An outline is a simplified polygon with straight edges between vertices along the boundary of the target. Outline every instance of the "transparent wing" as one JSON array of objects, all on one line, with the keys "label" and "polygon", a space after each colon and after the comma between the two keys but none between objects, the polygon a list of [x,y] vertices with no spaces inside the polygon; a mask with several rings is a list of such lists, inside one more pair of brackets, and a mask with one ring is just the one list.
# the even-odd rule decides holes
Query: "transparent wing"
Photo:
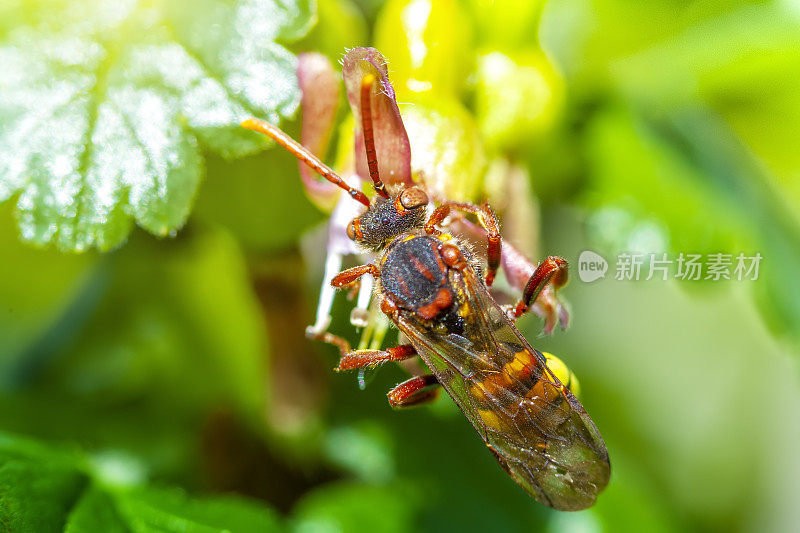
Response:
[{"label": "transparent wing", "polygon": [[417,319],[414,314],[401,311],[398,324],[436,376],[485,441],[505,470],[527,491],[541,503],[560,510],[576,510],[590,507],[609,480],[610,468],[606,447],[595,426],[580,403],[547,367],[544,356],[532,347],[511,322],[471,269],[451,271],[450,279],[465,318],[463,335],[439,332]]}]

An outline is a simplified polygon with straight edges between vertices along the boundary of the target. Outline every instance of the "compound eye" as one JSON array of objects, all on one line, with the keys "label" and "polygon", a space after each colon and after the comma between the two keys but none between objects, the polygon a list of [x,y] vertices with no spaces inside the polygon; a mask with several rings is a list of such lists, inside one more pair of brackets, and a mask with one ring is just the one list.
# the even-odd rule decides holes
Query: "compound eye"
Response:
[{"label": "compound eye", "polygon": [[355,219],[348,224],[346,231],[347,235],[351,240],[355,241],[357,237],[356,232],[355,223]]},{"label": "compound eye", "polygon": [[404,208],[411,210],[428,204],[428,196],[420,187],[410,187],[403,191],[400,196],[400,201]]}]

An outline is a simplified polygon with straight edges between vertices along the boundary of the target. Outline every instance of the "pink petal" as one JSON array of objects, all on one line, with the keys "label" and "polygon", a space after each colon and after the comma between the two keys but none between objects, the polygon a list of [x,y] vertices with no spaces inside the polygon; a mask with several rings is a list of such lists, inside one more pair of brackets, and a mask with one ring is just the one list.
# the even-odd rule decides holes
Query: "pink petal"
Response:
[{"label": "pink petal", "polygon": [[386,185],[411,184],[411,155],[408,137],[397,104],[394,90],[389,80],[386,63],[382,55],[373,48],[358,47],[348,51],[343,60],[343,75],[349,101],[355,122],[355,141],[356,171],[363,179],[370,181],[361,126],[361,86],[364,76],[372,74],[378,82],[372,86],[371,97],[371,108],[379,174]]},{"label": "pink petal", "polygon": [[[303,53],[298,56],[297,76],[302,95],[301,99],[302,113],[301,143],[313,153],[322,159],[325,155],[333,129],[339,101],[339,84],[338,77],[331,64],[325,56],[317,53]],[[340,190],[334,185],[321,179],[304,163],[299,161],[300,174],[307,193],[314,202],[324,207],[330,207]]]}]

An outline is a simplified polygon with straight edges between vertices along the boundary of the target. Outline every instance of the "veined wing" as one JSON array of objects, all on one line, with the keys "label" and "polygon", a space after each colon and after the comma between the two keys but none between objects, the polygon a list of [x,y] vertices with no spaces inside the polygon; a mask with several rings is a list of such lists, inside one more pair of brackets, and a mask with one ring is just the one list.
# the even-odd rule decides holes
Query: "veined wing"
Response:
[{"label": "veined wing", "polygon": [[580,403],[547,367],[544,356],[530,345],[494,300],[471,268],[450,272],[450,280],[465,318],[463,335],[440,332],[421,321],[412,313],[400,311],[398,326],[407,336],[433,372],[482,437],[509,475],[541,503],[560,510],[578,510],[590,507],[609,480],[610,468],[606,447],[594,424]]}]

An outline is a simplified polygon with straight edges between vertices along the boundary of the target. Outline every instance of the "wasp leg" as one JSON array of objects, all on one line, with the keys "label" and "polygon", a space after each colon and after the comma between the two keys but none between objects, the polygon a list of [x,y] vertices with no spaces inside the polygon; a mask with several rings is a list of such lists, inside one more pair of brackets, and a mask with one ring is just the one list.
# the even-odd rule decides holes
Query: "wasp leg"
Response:
[{"label": "wasp leg", "polygon": [[[566,306],[559,298],[556,293],[556,288],[552,283],[544,287],[536,300],[530,303],[530,310],[545,320],[543,333],[551,334],[557,324],[565,330],[569,322],[569,312]],[[536,268],[537,264],[531,261],[512,245],[505,241],[502,247],[501,267],[504,271],[507,281],[512,289],[522,291]],[[453,226],[456,230],[474,238],[483,239],[487,237],[487,232],[477,224],[465,219],[453,220]],[[503,306],[512,320],[516,319],[513,312],[514,306]]]},{"label": "wasp leg", "polygon": [[313,340],[318,340],[333,345],[339,349],[343,357],[347,354],[352,351],[349,342],[343,338],[326,331],[318,333],[307,328],[306,333],[306,337]]},{"label": "wasp leg", "polygon": [[566,260],[560,257],[554,256],[548,256],[543,262],[538,265],[526,284],[521,299],[510,313],[512,319],[518,318],[528,311],[531,305],[549,282],[556,289],[565,285],[568,279],[568,264]]},{"label": "wasp leg", "polygon": [[384,363],[402,361],[418,354],[412,345],[405,344],[383,350],[354,350],[343,354],[335,370],[340,371],[358,369],[369,366],[379,365]]},{"label": "wasp leg", "polygon": [[437,398],[440,384],[435,376],[428,374],[429,375],[416,376],[408,380],[401,383],[388,392],[387,396],[391,406],[395,408],[403,408],[415,406],[430,402]]},{"label": "wasp leg", "polygon": [[[336,288],[341,288],[356,283],[364,274],[370,274],[375,278],[379,272],[375,265],[368,264],[351,268],[341,272],[332,278],[330,284]],[[328,324],[324,322],[324,327],[315,327],[307,328],[306,332],[306,336],[311,339],[318,340],[334,345],[339,349],[343,356],[352,351],[348,342],[341,337],[332,334],[324,330]]]},{"label": "wasp leg", "polygon": [[379,273],[378,267],[372,264],[368,264],[351,268],[341,272],[332,278],[331,283],[332,287],[341,288],[353,283],[366,274],[370,274],[374,278],[378,277]]},{"label": "wasp leg", "polygon": [[487,286],[491,286],[494,280],[501,261],[502,242],[499,222],[495,214],[488,205],[478,206],[473,204],[454,202],[445,202],[438,206],[433,212],[425,225],[425,230],[430,234],[438,232],[434,227],[439,224],[447,217],[451,210],[455,210],[476,215],[481,225],[486,230],[488,243],[487,256],[487,271],[485,279]]}]

